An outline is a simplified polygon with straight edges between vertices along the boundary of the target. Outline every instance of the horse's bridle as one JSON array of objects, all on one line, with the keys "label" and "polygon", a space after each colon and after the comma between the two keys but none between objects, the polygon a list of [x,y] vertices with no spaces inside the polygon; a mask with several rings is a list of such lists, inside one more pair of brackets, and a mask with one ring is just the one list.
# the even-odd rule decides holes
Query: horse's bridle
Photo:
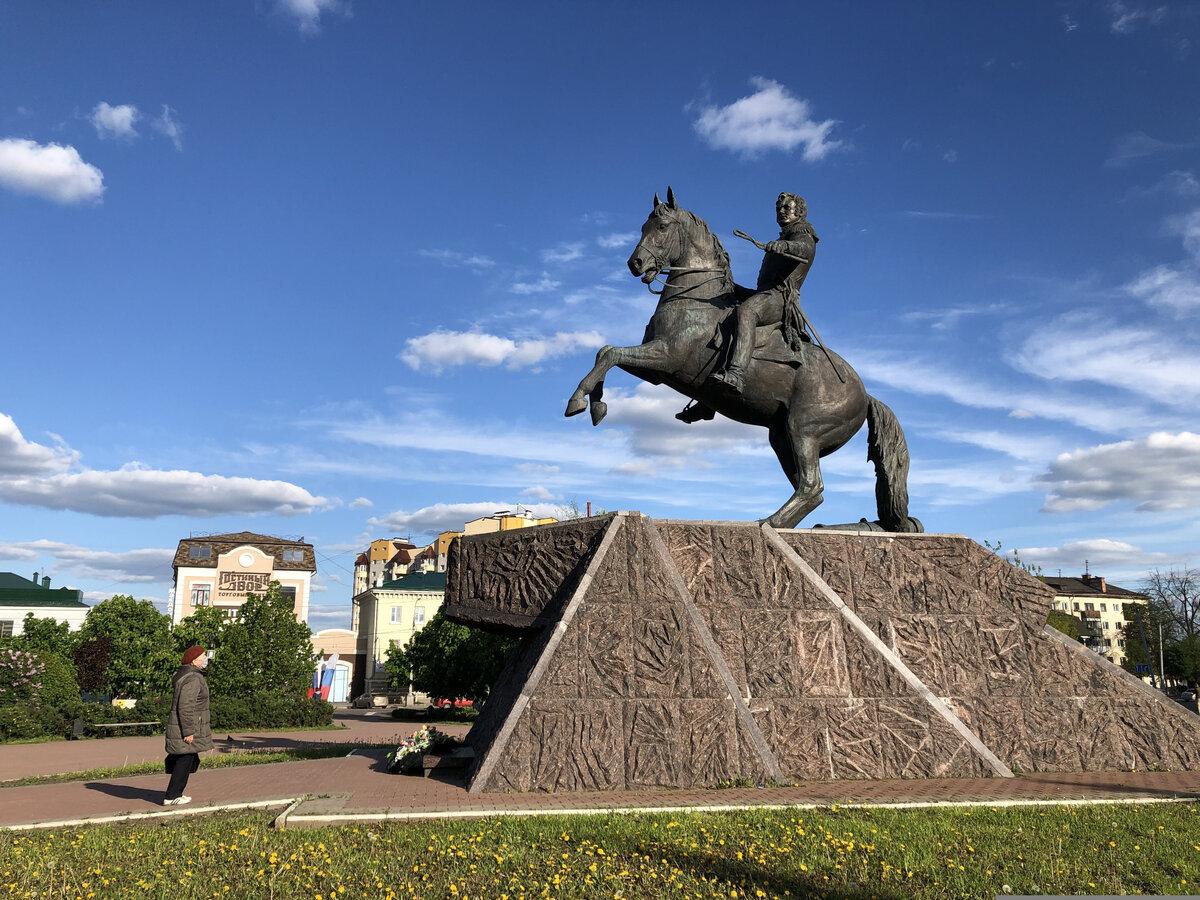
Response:
[{"label": "horse's bridle", "polygon": [[[653,252],[648,252],[651,261],[657,271],[655,276],[649,281],[645,283],[649,292],[657,297],[666,292],[668,276],[673,273],[683,274],[698,273],[723,273],[724,269],[717,267],[673,267],[660,255]],[[706,279],[694,285],[688,286],[685,290],[690,291],[712,281],[717,280],[716,276]],[[685,226],[674,217],[667,218],[682,231]],[[677,240],[679,244],[677,255],[682,255],[683,238],[678,236]],[[663,290],[655,291],[651,285],[655,283],[661,283]],[[644,239],[638,244],[649,251]]]}]

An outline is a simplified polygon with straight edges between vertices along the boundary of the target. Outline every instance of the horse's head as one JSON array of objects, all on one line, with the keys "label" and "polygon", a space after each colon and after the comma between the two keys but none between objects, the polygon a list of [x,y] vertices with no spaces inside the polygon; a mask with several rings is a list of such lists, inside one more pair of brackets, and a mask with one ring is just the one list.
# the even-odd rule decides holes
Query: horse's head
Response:
[{"label": "horse's head", "polygon": [[641,229],[641,238],[627,262],[630,272],[639,278],[648,285],[665,269],[679,259],[687,245],[686,232],[687,224],[686,217],[679,215],[681,211],[677,205],[673,191],[669,186],[665,204],[655,193],[653,210]]}]

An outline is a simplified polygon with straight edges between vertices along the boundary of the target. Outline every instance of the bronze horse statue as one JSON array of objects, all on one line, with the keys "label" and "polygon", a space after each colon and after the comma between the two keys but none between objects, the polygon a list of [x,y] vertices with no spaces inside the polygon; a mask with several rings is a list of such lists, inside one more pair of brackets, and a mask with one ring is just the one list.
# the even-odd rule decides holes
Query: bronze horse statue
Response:
[{"label": "bronze horse statue", "polygon": [[777,325],[760,327],[743,391],[737,394],[709,377],[721,369],[732,323],[727,321],[738,301],[752,292],[734,283],[726,250],[701,218],[678,206],[670,188],[664,204],[655,193],[653,210],[641,230],[641,238],[627,262],[631,272],[648,285],[665,272],[665,284],[641,345],[625,347],[604,346],[598,351],[594,367],[581,381],[566,406],[565,416],[577,415],[589,407],[594,426],[603,419],[608,408],[602,399],[604,375],[615,366],[647,382],[666,385],[735,421],[767,427],[770,444],[794,489],[792,496],[764,522],[776,528],[793,528],[822,502],[823,483],[818,460],[841,447],[868,422],[868,457],[875,465],[878,526],[886,531],[911,532],[924,530],[919,521],[908,516],[907,478],[909,458],[904,434],[890,408],[866,392],[859,376],[836,352],[808,349],[802,358],[784,344]]}]

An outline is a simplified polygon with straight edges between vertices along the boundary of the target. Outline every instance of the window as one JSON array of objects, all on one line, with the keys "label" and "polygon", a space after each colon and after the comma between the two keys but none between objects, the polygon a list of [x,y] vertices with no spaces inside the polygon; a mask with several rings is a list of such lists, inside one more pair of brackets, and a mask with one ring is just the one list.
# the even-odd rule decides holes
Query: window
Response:
[{"label": "window", "polygon": [[292,603],[293,607],[295,605],[297,590],[293,585],[292,587],[281,587],[281,593],[282,597]]},{"label": "window", "polygon": [[1121,604],[1117,603],[1116,603],[1114,604],[1113,605],[1113,611],[1118,613],[1121,612]]},{"label": "window", "polygon": [[211,605],[211,599],[210,595],[211,585],[198,585],[192,588],[191,597],[191,605],[195,607]]},{"label": "window", "polygon": [[1118,641],[1118,645],[1121,649],[1125,647],[1125,640],[1123,639],[1119,639]]},{"label": "window", "polygon": [[398,624],[402,622],[402,614],[403,606],[392,606],[390,610],[390,620],[391,624]]},{"label": "window", "polygon": [[1100,611],[1103,612],[1107,611],[1106,608],[1106,604],[1104,603],[1100,603]]},{"label": "window", "polygon": [[1111,639],[1105,638],[1107,639],[1104,639],[1105,646],[1110,647],[1111,647]]},{"label": "window", "polygon": [[418,626],[423,625],[425,621],[425,609],[421,606],[417,606],[414,610],[413,625]]},{"label": "window", "polygon": [[211,558],[211,547],[207,546],[201,546],[193,545],[189,547],[188,556],[193,559],[206,559]]},{"label": "window", "polygon": [[4,620],[0,622],[0,637],[10,637],[13,635],[14,625],[14,620]]},{"label": "window", "polygon": [[1109,628],[1109,624],[1111,624],[1107,621],[1103,621],[1102,626],[1103,630],[1108,630]]},{"label": "window", "polygon": [[304,551],[301,549],[284,549],[283,554],[283,562],[304,562]]},{"label": "window", "polygon": [[1079,611],[1079,604],[1080,603],[1076,602],[1073,605],[1073,610],[1075,611]]},{"label": "window", "polygon": [[1094,611],[1094,604],[1090,602],[1085,602],[1085,611]]}]

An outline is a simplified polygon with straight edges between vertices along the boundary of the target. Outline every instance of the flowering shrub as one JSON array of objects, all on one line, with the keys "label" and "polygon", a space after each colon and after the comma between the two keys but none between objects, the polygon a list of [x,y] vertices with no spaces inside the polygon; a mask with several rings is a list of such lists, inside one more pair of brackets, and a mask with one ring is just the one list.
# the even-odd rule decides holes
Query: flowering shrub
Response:
[{"label": "flowering shrub", "polygon": [[44,668],[36,653],[10,649],[0,649],[0,706],[29,702],[42,687],[41,680]]},{"label": "flowering shrub", "polygon": [[388,753],[389,771],[396,773],[406,773],[420,768],[423,756],[427,753],[437,752],[457,743],[456,739],[432,726],[427,725],[403,741],[394,751]]}]

